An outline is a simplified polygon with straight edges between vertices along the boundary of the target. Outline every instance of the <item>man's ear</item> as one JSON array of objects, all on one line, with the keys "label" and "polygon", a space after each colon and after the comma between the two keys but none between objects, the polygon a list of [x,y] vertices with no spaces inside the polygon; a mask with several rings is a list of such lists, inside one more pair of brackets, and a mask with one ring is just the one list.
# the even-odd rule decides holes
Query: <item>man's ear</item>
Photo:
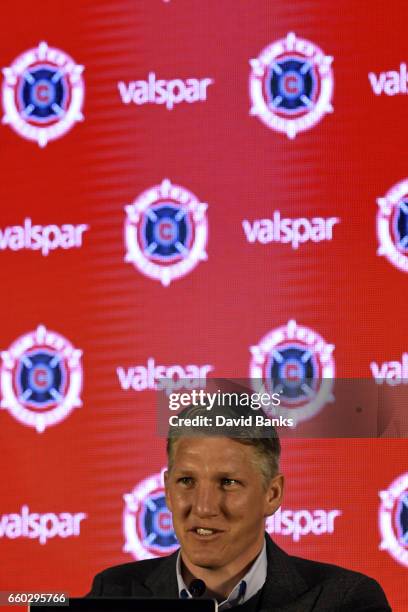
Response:
[{"label": "man's ear", "polygon": [[266,491],[265,496],[264,516],[266,517],[274,514],[281,504],[282,503],[284,487],[284,475],[279,473],[273,477],[270,481]]},{"label": "man's ear", "polygon": [[169,492],[169,474],[168,470],[165,470],[163,476],[165,491],[165,495],[167,508],[172,512],[171,503]]}]

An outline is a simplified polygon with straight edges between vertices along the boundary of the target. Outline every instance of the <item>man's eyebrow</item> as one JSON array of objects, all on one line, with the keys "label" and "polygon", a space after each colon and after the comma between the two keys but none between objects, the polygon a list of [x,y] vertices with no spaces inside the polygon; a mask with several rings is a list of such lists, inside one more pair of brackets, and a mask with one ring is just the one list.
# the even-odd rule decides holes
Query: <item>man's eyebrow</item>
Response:
[{"label": "man's eyebrow", "polygon": [[194,468],[185,466],[173,466],[173,472],[191,473],[190,474],[200,471]]},{"label": "man's eyebrow", "polygon": [[[230,468],[218,471],[212,474],[212,477],[216,479],[226,478],[239,480],[243,480],[245,477],[239,469]],[[194,476],[198,474],[199,476],[203,474],[200,469],[178,466],[179,467],[174,467],[173,472],[177,474],[189,475]]]}]

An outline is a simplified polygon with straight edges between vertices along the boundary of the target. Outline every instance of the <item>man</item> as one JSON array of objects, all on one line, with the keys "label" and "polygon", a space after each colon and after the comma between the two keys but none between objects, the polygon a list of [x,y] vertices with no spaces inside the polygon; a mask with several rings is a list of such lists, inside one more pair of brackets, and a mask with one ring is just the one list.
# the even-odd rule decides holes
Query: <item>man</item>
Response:
[{"label": "man", "polygon": [[280,446],[278,438],[230,437],[212,435],[192,436],[185,431],[168,437],[168,470],[165,474],[165,482],[167,505],[172,513],[174,528],[180,544],[180,550],[169,557],[126,564],[108,569],[96,575],[90,596],[186,598],[196,594],[217,598],[221,611],[236,607],[237,612],[321,612],[326,611],[383,612],[390,611],[385,595],[376,581],[361,574],[332,565],[314,562],[287,555],[264,532],[265,519],[276,511],[281,504],[284,480],[278,469]]}]

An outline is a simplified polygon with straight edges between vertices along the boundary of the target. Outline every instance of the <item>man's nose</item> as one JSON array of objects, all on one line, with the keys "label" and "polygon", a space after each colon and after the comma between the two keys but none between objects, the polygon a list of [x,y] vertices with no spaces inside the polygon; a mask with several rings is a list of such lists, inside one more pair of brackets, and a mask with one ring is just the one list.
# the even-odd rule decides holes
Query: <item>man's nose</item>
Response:
[{"label": "man's nose", "polygon": [[219,512],[220,499],[219,498],[219,491],[217,491],[217,487],[209,483],[200,483],[196,488],[193,503],[193,507],[196,515],[203,518],[217,515]]}]

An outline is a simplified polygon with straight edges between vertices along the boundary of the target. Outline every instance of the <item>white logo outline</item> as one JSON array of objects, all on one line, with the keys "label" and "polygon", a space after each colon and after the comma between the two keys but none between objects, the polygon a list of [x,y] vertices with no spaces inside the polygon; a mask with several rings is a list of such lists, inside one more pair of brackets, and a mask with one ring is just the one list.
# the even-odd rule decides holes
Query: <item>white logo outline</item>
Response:
[{"label": "white logo outline", "polygon": [[286,341],[301,341],[318,355],[321,366],[320,387],[317,393],[311,396],[310,402],[300,407],[286,409],[282,400],[279,409],[279,414],[286,418],[293,418],[296,424],[312,418],[320,412],[326,404],[334,401],[333,391],[335,372],[335,364],[332,354],[335,348],[334,344],[329,344],[315,331],[307,327],[300,325],[294,320],[289,320],[287,324],[273,329],[263,336],[257,344],[250,347],[252,357],[250,362],[249,375],[255,392],[266,392],[263,369],[266,361],[275,347]]},{"label": "white logo outline", "polygon": [[[326,113],[333,113],[332,99],[334,84],[334,79],[331,67],[333,57],[327,55],[316,45],[310,41],[296,36],[294,32],[289,32],[285,38],[275,41],[263,49],[257,57],[250,60],[251,71],[249,79],[249,89],[251,102],[250,115],[256,116],[268,127],[278,132],[285,133],[290,139],[294,139],[298,133],[310,129],[320,121]],[[310,106],[310,111],[300,117],[286,118],[279,116],[265,98],[263,90],[263,81],[273,61],[286,52],[294,52],[301,55],[316,68],[320,79],[320,94],[315,104]]]},{"label": "white logo outline", "polygon": [[[42,40],[36,48],[32,48],[21,54],[14,60],[10,66],[3,69],[4,79],[2,89],[2,95],[4,111],[2,123],[11,126],[16,133],[27,140],[37,142],[42,149],[49,142],[59,138],[69,131],[75,123],[83,120],[82,108],[84,97],[84,83],[82,77],[84,66],[75,63],[71,57],[60,49],[48,46],[46,42]],[[28,68],[38,62],[49,63],[65,76],[69,84],[71,100],[67,109],[55,123],[49,126],[36,126],[25,120],[17,107],[15,99],[15,90],[19,80]]]},{"label": "white logo outline", "polygon": [[[131,263],[144,275],[154,280],[159,280],[163,286],[169,286],[172,280],[185,276],[195,268],[200,261],[206,261],[208,257],[206,251],[208,235],[208,224],[206,216],[207,204],[199,201],[195,195],[183,187],[171,183],[169,179],[164,179],[161,183],[150,188],[141,193],[132,204],[125,206],[126,215],[125,226],[125,240],[126,250],[125,261]],[[140,246],[138,236],[138,228],[145,212],[152,205],[169,197],[186,211],[190,213],[195,227],[195,238],[191,248],[186,256],[179,262],[165,266],[156,263],[148,259]]]},{"label": "white logo outline", "polygon": [[[162,468],[161,472],[147,477],[138,483],[133,489],[131,493],[127,493],[123,495],[125,506],[123,513],[123,530],[125,541],[122,551],[132,554],[136,560],[142,560],[155,558],[154,554],[150,552],[148,547],[152,544],[152,539],[142,542],[137,533],[137,530],[135,526],[137,513],[140,509],[141,505],[145,503],[145,499],[154,491],[162,489],[164,495],[164,480],[163,476],[166,468]],[[173,547],[168,549],[165,554],[170,554],[180,547],[178,543]]]},{"label": "white logo outline", "polygon": [[[391,187],[385,195],[385,196],[377,198],[378,209],[376,220],[377,237],[379,242],[379,246],[377,250],[377,255],[384,256],[398,269],[404,272],[408,272],[408,255],[405,255],[398,250],[392,236],[391,227],[392,219],[396,208],[402,206],[401,202],[404,198],[408,198],[408,178],[400,181]],[[405,212],[408,214],[408,208]]]},{"label": "white logo outline", "polygon": [[381,502],[378,519],[381,538],[381,542],[379,546],[379,550],[386,551],[400,564],[408,567],[408,549],[404,549],[400,544],[396,536],[393,525],[393,515],[395,504],[399,499],[402,493],[408,490],[408,472],[393,480],[388,489],[380,491],[379,495]]},{"label": "white logo outline", "polygon": [[[81,362],[82,351],[73,347],[71,343],[61,335],[53,331],[48,330],[44,325],[39,325],[36,330],[26,333],[15,340],[6,351],[1,352],[2,363],[0,369],[0,384],[2,395],[0,408],[5,409],[19,422],[26,426],[35,428],[38,433],[43,433],[47,427],[55,425],[66,419],[73,410],[82,406],[81,396],[83,376]],[[37,413],[21,404],[21,398],[17,397],[13,386],[14,369],[20,359],[29,350],[36,346],[48,347],[64,356],[69,372],[69,386],[64,397],[59,401],[55,407],[45,413]]]}]

